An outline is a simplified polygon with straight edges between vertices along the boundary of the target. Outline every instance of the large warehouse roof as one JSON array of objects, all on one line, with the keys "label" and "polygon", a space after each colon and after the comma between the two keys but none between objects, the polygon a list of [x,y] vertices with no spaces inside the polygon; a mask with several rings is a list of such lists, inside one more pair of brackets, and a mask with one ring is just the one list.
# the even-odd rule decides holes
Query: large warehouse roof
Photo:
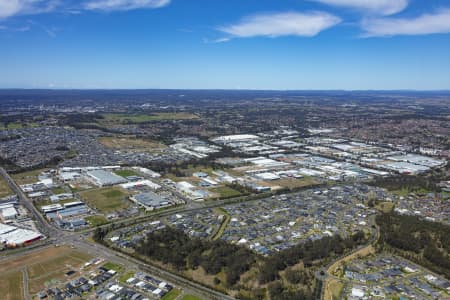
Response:
[{"label": "large warehouse roof", "polygon": [[0,223],[0,243],[5,243],[12,246],[20,245],[37,240],[38,239],[42,238],[42,235],[40,233],[29,230],[23,229],[16,227],[7,225]]},{"label": "large warehouse roof", "polygon": [[131,199],[141,205],[147,208],[156,208],[171,205],[171,203],[167,200],[156,194],[152,192],[144,192],[146,193],[141,193],[134,196]]},{"label": "large warehouse roof", "polygon": [[87,175],[94,179],[94,180],[97,184],[101,186],[118,184],[126,182],[126,180],[122,177],[115,174],[111,172],[103,170],[95,170],[87,172]]}]

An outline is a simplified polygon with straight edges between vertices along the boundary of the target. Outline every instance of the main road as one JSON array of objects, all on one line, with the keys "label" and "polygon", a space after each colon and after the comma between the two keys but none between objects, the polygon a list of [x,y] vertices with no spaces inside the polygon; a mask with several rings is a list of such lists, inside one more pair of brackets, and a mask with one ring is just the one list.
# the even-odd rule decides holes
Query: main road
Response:
[{"label": "main road", "polygon": [[[54,245],[67,244],[75,247],[94,256],[102,257],[109,261],[129,267],[134,267],[137,269],[143,270],[162,279],[172,283],[180,287],[186,292],[192,293],[208,299],[218,300],[220,299],[233,300],[234,298],[212,289],[191,281],[183,277],[154,266],[149,265],[99,244],[87,241],[82,233],[70,232],[64,231],[48,223],[16,183],[4,169],[0,167],[0,174],[6,181],[9,186],[18,197],[19,203],[25,207],[33,216],[39,229],[43,234],[47,235],[49,239]],[[13,256],[23,255],[28,252],[21,252]],[[183,211],[181,208],[175,211]],[[195,210],[200,208],[189,208]]]}]

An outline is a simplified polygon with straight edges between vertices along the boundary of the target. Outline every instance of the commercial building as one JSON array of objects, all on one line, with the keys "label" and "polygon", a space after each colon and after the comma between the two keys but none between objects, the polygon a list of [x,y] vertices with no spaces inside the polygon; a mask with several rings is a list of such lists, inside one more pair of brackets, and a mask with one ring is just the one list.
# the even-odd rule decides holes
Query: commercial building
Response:
[{"label": "commercial building", "polygon": [[87,172],[88,177],[89,177],[94,184],[101,187],[103,186],[107,186],[119,184],[127,182],[124,178],[115,174],[111,172],[99,169],[100,170],[94,170]]},{"label": "commercial building", "polygon": [[5,245],[8,247],[14,247],[18,246],[27,245],[44,237],[39,233],[34,231],[23,229],[13,226],[2,224],[0,222],[0,243]]},{"label": "commercial building", "polygon": [[15,208],[11,205],[10,207],[7,207],[0,209],[0,215],[2,219],[2,220],[6,221],[15,219],[16,217],[17,219],[18,214]]},{"label": "commercial building", "polygon": [[146,193],[141,193],[130,197],[130,200],[143,207],[147,210],[151,210],[163,208],[168,207],[173,205],[173,203],[155,193],[151,192],[144,192]]}]

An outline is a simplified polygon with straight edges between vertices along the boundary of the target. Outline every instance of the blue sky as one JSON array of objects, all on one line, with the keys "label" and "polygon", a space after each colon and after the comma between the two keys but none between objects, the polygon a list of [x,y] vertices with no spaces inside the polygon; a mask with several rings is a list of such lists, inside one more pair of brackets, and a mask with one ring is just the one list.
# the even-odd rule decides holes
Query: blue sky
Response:
[{"label": "blue sky", "polygon": [[0,0],[0,88],[142,88],[305,89],[415,89],[419,90],[450,89],[450,1],[444,0],[173,0]]}]

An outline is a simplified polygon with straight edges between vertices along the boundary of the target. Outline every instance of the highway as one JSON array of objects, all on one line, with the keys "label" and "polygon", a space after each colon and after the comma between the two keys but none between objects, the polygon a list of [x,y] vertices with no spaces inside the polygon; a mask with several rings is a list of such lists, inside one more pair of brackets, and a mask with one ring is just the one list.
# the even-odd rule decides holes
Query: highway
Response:
[{"label": "highway", "polygon": [[[51,242],[53,246],[66,244],[74,247],[93,256],[100,257],[112,262],[120,264],[127,267],[145,271],[150,274],[176,285],[188,293],[202,297],[203,299],[220,300],[218,299],[232,300],[233,298],[217,291],[191,281],[185,278],[157,267],[149,265],[99,244],[87,241],[83,233],[77,232],[69,232],[61,230],[49,224],[6,171],[0,167],[0,175],[5,179],[7,183],[19,199],[19,203],[28,209],[33,216],[37,226],[41,232],[46,235]],[[12,255],[14,257],[25,255],[38,250],[34,247],[32,250],[20,252]],[[178,212],[202,209],[206,208],[195,207],[173,210]],[[148,217],[150,218],[157,217],[162,215],[156,214]],[[173,214],[173,212],[164,212],[168,214]],[[7,257],[2,259],[9,259]]]}]

